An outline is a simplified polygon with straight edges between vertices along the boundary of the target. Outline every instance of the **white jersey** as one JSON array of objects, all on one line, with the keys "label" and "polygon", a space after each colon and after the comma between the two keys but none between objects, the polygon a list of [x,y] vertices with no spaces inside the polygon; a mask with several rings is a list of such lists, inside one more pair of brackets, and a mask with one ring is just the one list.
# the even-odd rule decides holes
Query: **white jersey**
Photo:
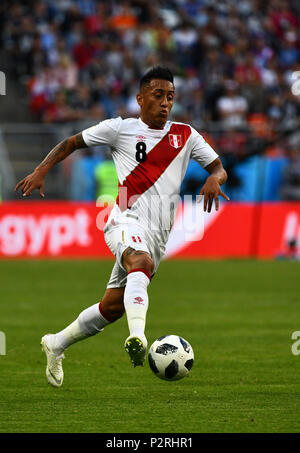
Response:
[{"label": "white jersey", "polygon": [[204,168],[216,159],[218,155],[197,131],[187,124],[168,121],[162,130],[152,129],[140,119],[134,118],[123,119],[119,117],[103,121],[83,131],[82,136],[87,146],[106,145],[110,147],[117,172],[119,181],[119,194],[108,222],[113,218],[117,222],[124,214],[137,220],[147,231],[151,231],[160,242],[166,243],[175,218],[176,208],[180,198],[180,188],[186,172],[190,159],[194,159]]}]

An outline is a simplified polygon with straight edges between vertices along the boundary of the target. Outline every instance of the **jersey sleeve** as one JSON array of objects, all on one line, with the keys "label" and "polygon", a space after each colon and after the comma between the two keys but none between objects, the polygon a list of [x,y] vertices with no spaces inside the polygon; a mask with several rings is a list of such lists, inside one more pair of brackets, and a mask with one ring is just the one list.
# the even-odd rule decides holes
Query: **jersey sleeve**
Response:
[{"label": "jersey sleeve", "polygon": [[85,143],[88,147],[99,145],[107,145],[111,147],[115,145],[120,127],[121,125],[122,117],[115,118],[109,119],[102,121],[97,124],[86,129],[82,131],[82,136]]},{"label": "jersey sleeve", "polygon": [[195,160],[204,168],[220,156],[216,153],[213,149],[205,140],[195,129],[191,128],[192,132],[191,142],[192,142],[191,158]]}]

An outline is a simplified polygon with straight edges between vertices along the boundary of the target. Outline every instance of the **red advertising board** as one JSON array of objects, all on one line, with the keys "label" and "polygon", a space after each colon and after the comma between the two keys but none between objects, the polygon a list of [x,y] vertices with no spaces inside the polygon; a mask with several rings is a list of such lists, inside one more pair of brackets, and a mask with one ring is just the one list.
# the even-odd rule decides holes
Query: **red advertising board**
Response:
[{"label": "red advertising board", "polygon": [[[212,210],[211,213],[204,213],[204,231],[203,238],[199,237],[199,240],[195,237],[193,241],[185,242],[183,247],[178,248],[178,252],[174,249],[170,256],[176,256],[186,258],[196,258],[200,257],[207,258],[244,257],[251,256],[253,246],[252,241],[253,220],[254,204],[231,203],[222,205],[219,211]],[[173,239],[171,235],[170,241]]]},{"label": "red advertising board", "polygon": [[[253,204],[231,202],[222,204],[220,210],[204,214],[204,233],[198,225],[187,241],[183,228],[175,228],[186,214],[182,206],[179,207],[174,227],[171,233],[167,247],[166,258],[215,258],[248,257],[273,258],[279,254],[286,253],[291,240],[295,241],[300,254],[300,203],[272,203]],[[14,202],[5,202],[0,205],[0,257],[89,257],[112,258],[112,254],[105,243],[102,228],[109,212],[110,208],[98,208],[95,203],[49,202],[45,201],[35,202],[26,200]],[[185,221],[184,227],[189,226]]]},{"label": "red advertising board", "polygon": [[3,203],[0,207],[0,256],[13,257],[57,257],[61,256],[68,257],[108,257],[112,256],[104,241],[103,232],[98,230],[96,222],[101,210],[93,203],[53,202],[39,202],[19,201]]},{"label": "red advertising board", "polygon": [[259,219],[259,233],[257,243],[257,256],[260,258],[271,258],[280,255],[289,253],[289,244],[294,241],[295,254],[300,258],[300,203],[290,202],[282,202],[280,203],[272,203],[262,204],[261,206],[257,205],[256,210],[256,215]]}]

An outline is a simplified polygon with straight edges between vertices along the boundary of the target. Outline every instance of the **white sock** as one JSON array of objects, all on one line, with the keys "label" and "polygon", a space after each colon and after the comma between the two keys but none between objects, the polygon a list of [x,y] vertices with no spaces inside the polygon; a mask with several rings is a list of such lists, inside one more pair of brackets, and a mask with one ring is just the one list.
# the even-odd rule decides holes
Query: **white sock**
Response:
[{"label": "white sock", "polygon": [[147,308],[148,310],[148,299],[147,288],[151,280],[141,271],[133,271],[127,275],[127,282],[124,294],[124,307],[125,307],[130,335],[141,337],[144,336]]},{"label": "white sock", "polygon": [[64,329],[61,331],[55,334],[53,346],[52,347],[55,354],[61,354],[66,348],[75,343],[79,341],[94,335],[102,331],[105,326],[110,323],[100,312],[99,303],[89,307],[80,313],[77,319]]}]

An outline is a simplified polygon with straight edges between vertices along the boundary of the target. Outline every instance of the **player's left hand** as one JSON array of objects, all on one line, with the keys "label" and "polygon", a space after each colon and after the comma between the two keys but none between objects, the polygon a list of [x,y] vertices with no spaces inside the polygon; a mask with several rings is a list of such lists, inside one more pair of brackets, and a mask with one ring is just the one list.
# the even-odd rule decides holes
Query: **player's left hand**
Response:
[{"label": "player's left hand", "polygon": [[219,196],[221,196],[228,201],[230,200],[228,196],[224,193],[223,193],[219,184],[217,178],[211,175],[207,179],[200,192],[197,202],[200,203],[204,195],[204,211],[211,212],[213,201],[215,201],[215,206],[216,212],[219,208]]}]

